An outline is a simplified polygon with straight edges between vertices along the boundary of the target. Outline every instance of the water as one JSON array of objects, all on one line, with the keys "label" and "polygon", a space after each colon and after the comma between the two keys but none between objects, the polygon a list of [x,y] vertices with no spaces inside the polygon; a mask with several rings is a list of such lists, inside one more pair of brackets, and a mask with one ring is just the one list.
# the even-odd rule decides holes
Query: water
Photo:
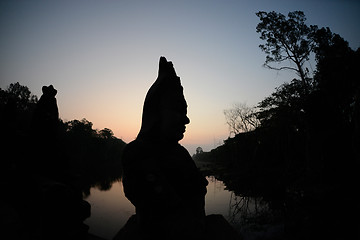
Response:
[{"label": "water", "polygon": [[[101,191],[96,188],[92,188],[90,196],[85,199],[91,204],[91,217],[84,222],[90,227],[89,232],[106,239],[112,239],[124,225],[130,216],[135,213],[135,208],[127,199],[124,195],[121,182],[114,182],[110,190],[106,191]],[[223,182],[217,180],[213,177],[208,177],[209,184],[207,187],[207,192],[205,200],[206,201],[205,206],[206,214],[221,214],[229,220],[231,220],[234,212],[232,206],[235,197],[233,193],[225,189]]]},{"label": "water", "polygon": [[91,204],[91,218],[86,219],[85,223],[90,227],[89,232],[103,238],[108,239],[112,239],[116,234],[125,224],[129,217],[135,213],[135,208],[127,199],[124,195],[121,182],[114,182],[110,190],[106,191],[102,191],[96,188],[91,188],[90,196],[88,196],[85,200]]}]

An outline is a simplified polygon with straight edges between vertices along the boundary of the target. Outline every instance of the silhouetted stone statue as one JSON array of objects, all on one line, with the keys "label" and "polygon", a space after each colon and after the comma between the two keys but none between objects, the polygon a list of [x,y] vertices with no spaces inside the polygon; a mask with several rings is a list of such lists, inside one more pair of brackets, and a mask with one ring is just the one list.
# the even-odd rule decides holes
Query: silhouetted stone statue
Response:
[{"label": "silhouetted stone statue", "polygon": [[60,159],[58,148],[58,138],[59,116],[57,102],[55,97],[58,91],[51,85],[49,86],[43,86],[42,91],[43,93],[38,102],[33,117],[33,130],[34,140],[33,146],[34,154],[36,154],[36,159],[33,165],[34,171],[43,175],[54,177],[62,173],[60,173],[65,167],[64,165],[65,159]]},{"label": "silhouetted stone statue", "polygon": [[34,116],[34,122],[37,130],[39,134],[43,135],[42,137],[46,136],[52,138],[56,137],[59,120],[59,116],[56,98],[55,97],[57,93],[57,89],[54,89],[53,84],[49,86],[43,86],[42,91],[43,93],[38,102],[37,105]]},{"label": "silhouetted stone statue", "polygon": [[147,93],[143,108],[142,125],[137,138],[126,146],[122,159],[123,167],[123,184],[125,195],[136,207],[136,220],[139,228],[140,238],[173,239],[186,239],[190,237],[200,237],[204,235],[205,222],[204,199],[208,182],[201,174],[186,149],[177,142],[184,137],[185,127],[190,121],[187,115],[187,107],[179,77],[175,73],[172,63],[167,61],[165,57],[160,57],[158,77]]},{"label": "silhouetted stone statue", "polygon": [[75,239],[73,240],[87,239],[88,234],[87,232],[89,227],[82,222],[90,216],[91,207],[89,203],[83,200],[81,190],[76,186],[77,182],[71,182],[67,172],[68,168],[66,159],[61,154],[61,150],[59,147],[58,130],[59,126],[59,116],[56,98],[57,90],[51,85],[42,87],[43,93],[38,102],[33,117],[33,133],[35,136],[35,140],[33,144],[33,154],[37,159],[33,166],[33,178],[36,183],[37,194],[34,198],[36,200],[34,204],[38,209],[37,217],[41,218],[41,235],[38,239]]}]

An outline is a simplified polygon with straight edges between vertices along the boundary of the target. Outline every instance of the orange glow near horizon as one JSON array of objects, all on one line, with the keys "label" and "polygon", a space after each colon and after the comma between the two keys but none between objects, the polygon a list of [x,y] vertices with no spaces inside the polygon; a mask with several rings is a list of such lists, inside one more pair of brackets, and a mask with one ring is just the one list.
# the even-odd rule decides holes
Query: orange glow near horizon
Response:
[{"label": "orange glow near horizon", "polygon": [[[123,140],[124,142],[128,143],[135,139],[140,129],[141,125],[141,113],[135,114],[135,116],[128,115],[124,117],[120,116],[120,114],[115,114],[111,116],[111,120],[105,118],[101,118],[101,114],[96,113],[91,115],[90,113],[86,116],[80,116],[72,118],[65,118],[60,115],[61,118],[65,121],[69,121],[75,119],[81,120],[82,118],[86,118],[87,120],[93,123],[93,128],[99,130],[106,128],[111,129],[116,137]],[[195,121],[191,121],[189,125],[186,126],[186,131],[183,139],[179,142],[184,145],[196,145],[200,146],[205,145],[214,145],[215,140],[218,146],[218,142],[226,139],[228,134],[224,119],[223,123],[217,125],[210,121],[202,120],[198,119]]]}]

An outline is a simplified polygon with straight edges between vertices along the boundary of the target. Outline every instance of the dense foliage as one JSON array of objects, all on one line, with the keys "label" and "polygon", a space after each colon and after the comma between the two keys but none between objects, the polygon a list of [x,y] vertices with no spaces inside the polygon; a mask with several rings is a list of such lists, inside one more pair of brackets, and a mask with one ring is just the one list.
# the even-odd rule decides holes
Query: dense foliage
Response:
[{"label": "dense foliage", "polygon": [[32,94],[28,87],[15,83],[4,89],[0,89],[0,120],[4,130],[2,136],[3,142],[2,177],[6,178],[10,176],[14,177],[18,175],[39,175],[52,178],[58,180],[72,181],[73,184],[76,177],[77,184],[81,184],[88,191],[91,186],[100,182],[102,189],[110,188],[112,180],[121,176],[121,166],[120,162],[121,156],[125,143],[120,139],[116,138],[111,130],[107,128],[100,130],[93,129],[93,124],[85,118],[81,120],[73,120],[65,122],[58,118],[55,132],[50,132],[46,129],[42,130],[40,125],[35,121],[39,120],[34,116],[37,110],[38,98]]},{"label": "dense foliage", "polygon": [[[356,192],[357,173],[360,156],[359,148],[360,144],[360,80],[357,73],[357,69],[360,63],[360,49],[352,50],[346,41],[326,28],[319,29],[315,26],[306,27],[304,15],[300,12],[290,13],[288,20],[282,14],[259,12],[261,22],[257,28],[266,44],[259,47],[267,54],[266,63],[286,60],[289,56],[283,55],[286,51],[283,46],[294,45],[295,55],[299,54],[296,70],[300,77],[278,87],[273,93],[258,104],[256,114],[260,125],[253,131],[240,133],[224,142],[224,144],[208,153],[196,154],[193,159],[209,165],[207,169],[225,181],[227,187],[242,194],[264,196],[274,208],[283,209],[287,229],[300,239],[311,236],[317,237],[346,235],[354,232],[356,228],[350,213],[358,207]],[[316,68],[313,78],[303,77],[304,64],[310,53],[315,54]],[[325,229],[338,229],[330,234]],[[282,33],[290,31],[284,40]],[[347,228],[347,233],[340,230]]]}]

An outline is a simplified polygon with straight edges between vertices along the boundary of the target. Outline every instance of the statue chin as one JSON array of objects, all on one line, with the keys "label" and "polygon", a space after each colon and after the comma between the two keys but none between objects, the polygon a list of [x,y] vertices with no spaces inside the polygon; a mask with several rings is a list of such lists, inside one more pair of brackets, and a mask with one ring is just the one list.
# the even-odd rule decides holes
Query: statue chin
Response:
[{"label": "statue chin", "polygon": [[176,143],[183,139],[184,138],[184,134],[181,133],[173,136],[169,136],[162,138],[166,141],[165,142],[171,143],[172,142],[176,142]]}]

